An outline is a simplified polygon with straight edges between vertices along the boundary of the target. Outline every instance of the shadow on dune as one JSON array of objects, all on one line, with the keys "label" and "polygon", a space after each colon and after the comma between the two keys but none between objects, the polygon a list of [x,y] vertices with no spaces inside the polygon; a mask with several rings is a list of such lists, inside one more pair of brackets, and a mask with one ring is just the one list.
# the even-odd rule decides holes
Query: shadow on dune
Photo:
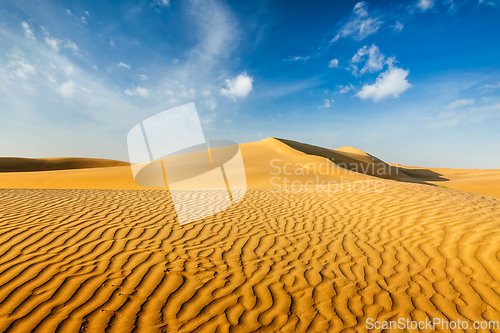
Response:
[{"label": "shadow on dune", "polygon": [[395,180],[405,182],[421,183],[435,186],[434,184],[426,183],[428,181],[448,181],[440,174],[428,169],[417,169],[405,168],[393,166],[373,156],[363,152],[355,153],[339,149],[333,150],[325,148],[302,143],[290,140],[275,138],[277,140],[296,150],[306,154],[318,156],[326,158],[345,169],[385,179]]},{"label": "shadow on dune", "polygon": [[407,175],[413,178],[420,179],[426,181],[448,181],[449,179],[443,177],[443,175],[432,170],[427,169],[423,169],[417,168],[418,169],[413,169],[406,167],[398,167],[399,169]]}]

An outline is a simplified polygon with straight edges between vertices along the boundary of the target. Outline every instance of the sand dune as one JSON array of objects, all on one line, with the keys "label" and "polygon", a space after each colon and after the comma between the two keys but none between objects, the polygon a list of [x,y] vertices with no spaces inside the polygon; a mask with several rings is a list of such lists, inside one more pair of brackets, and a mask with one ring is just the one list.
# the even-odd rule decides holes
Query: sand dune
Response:
[{"label": "sand dune", "polygon": [[[329,181],[359,181],[368,179],[390,179],[398,181],[428,184],[492,197],[500,198],[500,170],[471,170],[409,167],[383,161],[358,149],[351,147],[345,147],[333,150],[282,139],[267,138],[261,141],[241,144],[240,148],[243,155],[248,186],[252,188],[279,188],[274,183],[284,187],[283,180],[292,181],[297,178],[303,183],[310,181],[316,182]],[[40,167],[40,160],[60,160],[55,165],[60,167],[65,164],[71,166],[64,170],[57,170],[55,166],[48,172],[6,172],[13,164],[7,163],[1,164],[11,158],[0,158],[0,182],[0,188],[79,189],[159,189],[141,187],[135,183],[128,163],[119,161],[88,159],[36,159],[27,159],[21,163],[21,171],[27,171],[27,169]],[[272,178],[280,170],[280,180]],[[321,168],[325,169],[327,164],[328,173],[322,172]]]},{"label": "sand dune", "polygon": [[44,171],[60,170],[75,169],[96,168],[123,166],[128,166],[130,163],[120,161],[103,159],[87,158],[24,158],[0,157],[0,172],[21,172]]},{"label": "sand dune", "polygon": [[[317,177],[321,180],[370,180],[384,182],[384,192],[370,190],[333,192],[328,190],[296,191],[292,187],[269,185],[270,177],[285,177],[303,183],[317,176],[311,172],[329,157],[366,166],[385,162],[349,147],[333,150],[270,139],[241,145],[250,189],[242,201],[212,216],[184,225],[178,223],[169,190],[136,190],[129,166],[37,172],[0,173],[0,281],[0,332],[366,332],[365,321],[369,318],[384,320],[439,318],[469,321],[500,320],[500,200],[434,185],[476,183],[479,190],[488,181],[498,181],[498,171],[405,168],[398,177],[388,178],[388,174],[368,175],[339,167]],[[185,191],[186,200],[193,200],[195,192]],[[476,332],[472,330],[452,330],[456,332]],[[271,175],[278,168],[284,172]]]}]

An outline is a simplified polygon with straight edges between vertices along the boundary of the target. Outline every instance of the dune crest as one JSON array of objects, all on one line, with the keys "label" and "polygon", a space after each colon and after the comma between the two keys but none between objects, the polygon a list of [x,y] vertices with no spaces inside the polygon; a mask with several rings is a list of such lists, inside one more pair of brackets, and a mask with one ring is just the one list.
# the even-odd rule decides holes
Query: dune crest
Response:
[{"label": "dune crest", "polygon": [[359,149],[355,148],[351,146],[346,146],[336,149],[334,149],[335,151],[340,152],[356,154],[360,155],[369,156],[367,153]]}]

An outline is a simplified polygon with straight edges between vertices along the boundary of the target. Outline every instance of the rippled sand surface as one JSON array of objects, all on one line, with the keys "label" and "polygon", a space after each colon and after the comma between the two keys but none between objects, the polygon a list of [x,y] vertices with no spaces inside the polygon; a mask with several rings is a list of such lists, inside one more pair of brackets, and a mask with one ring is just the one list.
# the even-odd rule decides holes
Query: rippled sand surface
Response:
[{"label": "rippled sand surface", "polygon": [[384,195],[372,191],[336,194],[318,191],[294,193],[290,191],[250,190],[239,203],[213,216],[185,225],[178,224],[169,191],[106,190],[0,189],[0,332],[355,332],[364,331],[367,318],[382,320],[441,318],[468,320],[500,320],[500,202],[495,199],[433,186],[387,181]]}]

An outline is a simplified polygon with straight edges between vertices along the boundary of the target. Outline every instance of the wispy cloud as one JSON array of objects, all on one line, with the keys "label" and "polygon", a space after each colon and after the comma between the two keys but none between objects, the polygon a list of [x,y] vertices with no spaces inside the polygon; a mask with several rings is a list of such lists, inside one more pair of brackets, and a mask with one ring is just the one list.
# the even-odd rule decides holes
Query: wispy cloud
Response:
[{"label": "wispy cloud", "polygon": [[329,43],[333,43],[339,40],[340,38],[351,37],[356,40],[362,40],[368,36],[373,34],[377,32],[384,22],[382,21],[380,17],[374,17],[369,15],[367,2],[363,1],[356,4],[352,12],[348,22],[341,27],[339,31],[335,36]]},{"label": "wispy cloud", "polygon": [[49,36],[48,36],[44,38],[46,44],[55,51],[59,51],[59,46],[60,40],[53,38]]},{"label": "wispy cloud", "polygon": [[291,56],[285,60],[290,61],[303,61],[305,62],[311,59],[311,56],[306,56],[304,57],[300,56]]},{"label": "wispy cloud", "polygon": [[416,5],[420,10],[425,11],[433,7],[434,3],[433,0],[419,0]]},{"label": "wispy cloud", "polygon": [[31,39],[35,40],[35,37],[33,32],[30,27],[28,23],[23,21],[21,24],[23,28],[25,33],[25,37]]},{"label": "wispy cloud", "polygon": [[464,110],[449,110],[448,108],[434,116],[428,117],[423,119],[423,122],[426,127],[431,128],[453,127],[459,125],[464,125],[478,123],[491,119],[500,118],[500,103],[495,105],[488,105],[480,107],[470,107]]},{"label": "wispy cloud", "polygon": [[5,81],[10,82],[9,78],[10,79],[20,78],[21,79],[27,79],[30,75],[36,73],[35,68],[28,60],[24,58],[24,54],[16,50],[11,52],[9,56],[9,60],[6,65],[0,68],[0,72],[1,76]]},{"label": "wispy cloud", "polygon": [[500,88],[500,82],[497,82],[499,83],[485,85],[479,88],[480,90],[485,91],[492,91]]},{"label": "wispy cloud", "polygon": [[155,0],[153,3],[161,7],[170,7],[170,0]]},{"label": "wispy cloud", "polygon": [[46,45],[50,47],[53,51],[57,52],[62,48],[64,48],[72,50],[74,54],[78,54],[79,50],[79,49],[76,44],[69,39],[67,38],[63,40],[56,38],[50,36],[49,32],[45,29],[44,30],[43,29],[45,36],[44,40]]},{"label": "wispy cloud", "polygon": [[336,88],[336,89],[339,94],[343,94],[347,93],[355,88],[354,87],[351,83],[348,84],[344,86],[342,85],[338,85]]},{"label": "wispy cloud", "polygon": [[149,93],[148,89],[140,87],[136,87],[132,89],[128,89],[124,90],[124,93],[129,96],[139,96],[145,98],[149,97]]},{"label": "wispy cloud", "polygon": [[387,59],[380,51],[378,47],[374,43],[369,49],[366,45],[358,50],[356,54],[352,57],[351,62],[351,68],[353,72],[353,75],[357,75],[358,65],[353,65],[364,61],[365,63],[363,67],[359,72],[360,75],[367,73],[374,73],[382,70],[385,64],[393,64],[394,58]]},{"label": "wispy cloud", "polygon": [[450,109],[455,109],[463,106],[470,105],[474,103],[474,100],[472,99],[463,99],[459,100],[456,100],[452,102],[445,106],[445,108]]},{"label": "wispy cloud", "polygon": [[333,99],[331,100],[324,98],[324,104],[319,106],[319,108],[330,108],[331,106],[331,101],[333,104],[334,100]]},{"label": "wispy cloud", "polygon": [[499,7],[500,5],[500,0],[480,0],[477,2],[481,5],[486,5],[494,7]]},{"label": "wispy cloud", "polygon": [[400,32],[402,31],[404,27],[403,24],[398,21],[396,21],[396,23],[392,26],[395,32]]},{"label": "wispy cloud", "polygon": [[[45,39],[39,42],[19,44],[5,44],[6,50],[0,51],[0,96],[3,120],[11,124],[11,128],[3,132],[6,137],[20,133],[32,139],[38,135],[45,147],[59,147],[56,153],[58,155],[64,154],[64,149],[60,138],[67,134],[74,144],[65,153],[86,155],[84,148],[90,141],[102,140],[103,136],[97,133],[107,132],[126,123],[128,117],[140,111],[113,88],[108,87],[106,80],[100,80],[94,73],[83,70],[62,53],[54,52],[45,45]],[[40,150],[40,146],[29,144],[24,145],[20,142],[16,147],[18,154],[37,156],[54,154],[53,150]],[[3,31],[4,36],[9,36],[6,40],[15,41],[16,35]],[[116,113],[118,109],[125,118],[116,119]],[[68,128],[57,126],[61,122],[68,122]],[[113,155],[101,152],[103,157]],[[28,131],[33,132],[30,137]],[[14,150],[8,153],[15,154]]]}]

